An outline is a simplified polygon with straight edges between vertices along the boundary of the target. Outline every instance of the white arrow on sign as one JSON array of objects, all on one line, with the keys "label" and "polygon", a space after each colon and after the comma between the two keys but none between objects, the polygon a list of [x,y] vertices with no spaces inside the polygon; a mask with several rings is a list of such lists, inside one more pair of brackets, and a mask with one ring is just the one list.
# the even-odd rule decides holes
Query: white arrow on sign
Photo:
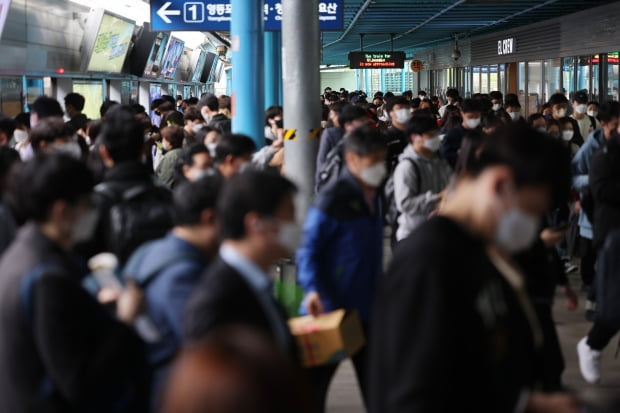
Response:
[{"label": "white arrow on sign", "polygon": [[182,11],[178,10],[168,10],[168,8],[173,3],[169,2],[166,2],[157,12],[157,14],[164,22],[168,24],[172,23],[172,21],[167,17],[170,16],[180,16]]}]

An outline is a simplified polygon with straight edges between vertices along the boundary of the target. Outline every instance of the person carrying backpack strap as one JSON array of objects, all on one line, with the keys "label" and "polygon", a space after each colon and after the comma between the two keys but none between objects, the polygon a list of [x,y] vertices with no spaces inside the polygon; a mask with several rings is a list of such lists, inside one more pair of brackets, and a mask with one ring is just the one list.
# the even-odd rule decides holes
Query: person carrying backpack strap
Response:
[{"label": "person carrying backpack strap", "polygon": [[427,115],[421,115],[412,117],[407,126],[407,135],[412,143],[407,146],[399,158],[399,162],[393,174],[394,203],[399,214],[397,221],[396,240],[399,241],[405,238],[436,209],[441,198],[442,191],[446,188],[452,171],[447,162],[437,154],[440,144],[437,123],[433,118]]}]

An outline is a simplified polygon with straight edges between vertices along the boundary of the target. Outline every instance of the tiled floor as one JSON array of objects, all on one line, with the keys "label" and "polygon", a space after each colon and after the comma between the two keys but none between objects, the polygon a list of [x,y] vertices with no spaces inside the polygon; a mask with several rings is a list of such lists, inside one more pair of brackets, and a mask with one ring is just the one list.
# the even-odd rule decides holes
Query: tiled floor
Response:
[{"label": "tiled floor", "polygon": [[[610,398],[620,398],[620,361],[614,358],[619,339],[614,338],[603,355],[602,383],[598,385],[589,385],[581,378],[577,364],[576,345],[579,340],[587,334],[591,324],[585,320],[583,307],[584,297],[581,293],[580,300],[580,308],[574,312],[566,311],[564,297],[558,296],[554,310],[557,327],[566,361],[566,368],[564,376],[564,383],[588,403],[589,407],[585,412],[608,413],[618,413],[620,410],[607,409],[602,406],[608,406]],[[328,413],[343,413],[364,412],[355,375],[351,364],[347,362],[342,364],[332,384],[328,398]],[[574,274],[571,278],[571,282],[577,290],[580,285],[579,276]]]}]

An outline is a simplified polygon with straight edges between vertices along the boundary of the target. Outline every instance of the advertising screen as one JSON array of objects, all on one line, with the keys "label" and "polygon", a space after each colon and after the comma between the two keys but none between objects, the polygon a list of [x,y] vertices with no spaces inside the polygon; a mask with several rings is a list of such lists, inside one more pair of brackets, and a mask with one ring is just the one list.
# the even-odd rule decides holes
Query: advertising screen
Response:
[{"label": "advertising screen", "polygon": [[91,71],[120,73],[122,69],[131,41],[134,29],[134,23],[113,16],[108,14],[104,14],[100,24],[87,68],[87,71]]},{"label": "advertising screen", "polygon": [[161,65],[164,55],[168,41],[170,37],[170,34],[166,32],[158,32],[153,43],[149,53],[146,65],[143,72],[143,76],[148,77],[159,77],[161,69]]},{"label": "advertising screen", "polygon": [[184,42],[176,38],[171,37],[161,66],[161,77],[168,78],[174,78],[180,60],[184,49]]},{"label": "advertising screen", "polygon": [[205,61],[201,78],[200,77],[200,82],[203,83],[207,83],[209,80],[211,72],[215,64],[216,59],[218,59],[219,60],[216,54],[208,52]]},{"label": "advertising screen", "polygon": [[207,55],[205,51],[194,51],[196,52],[194,53],[199,52],[199,55],[196,61],[196,62],[195,66],[192,58],[193,71],[192,73],[191,82],[192,82],[196,83],[200,81],[204,68]]}]

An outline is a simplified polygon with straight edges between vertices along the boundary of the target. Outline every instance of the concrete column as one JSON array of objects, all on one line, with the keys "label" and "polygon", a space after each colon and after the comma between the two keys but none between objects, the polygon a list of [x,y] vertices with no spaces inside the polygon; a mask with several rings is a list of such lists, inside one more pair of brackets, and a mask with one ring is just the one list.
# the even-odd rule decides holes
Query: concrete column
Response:
[{"label": "concrete column", "polygon": [[253,139],[258,149],[264,146],[264,72],[263,68],[264,58],[264,43],[263,0],[231,0],[232,11],[231,32],[232,54],[232,98],[234,103],[232,125],[232,132],[247,135]]},{"label": "concrete column", "polygon": [[273,105],[282,105],[282,51],[281,32],[265,32],[265,48],[264,52],[265,70],[265,109]]},{"label": "concrete column", "polygon": [[283,0],[282,48],[284,99],[284,126],[286,130],[285,137],[292,138],[294,133],[295,138],[285,140],[285,175],[297,184],[299,190],[296,203],[299,220],[303,221],[314,196],[314,180],[321,122],[321,107],[318,97],[322,91],[320,89],[320,38],[318,12],[318,0]]}]

